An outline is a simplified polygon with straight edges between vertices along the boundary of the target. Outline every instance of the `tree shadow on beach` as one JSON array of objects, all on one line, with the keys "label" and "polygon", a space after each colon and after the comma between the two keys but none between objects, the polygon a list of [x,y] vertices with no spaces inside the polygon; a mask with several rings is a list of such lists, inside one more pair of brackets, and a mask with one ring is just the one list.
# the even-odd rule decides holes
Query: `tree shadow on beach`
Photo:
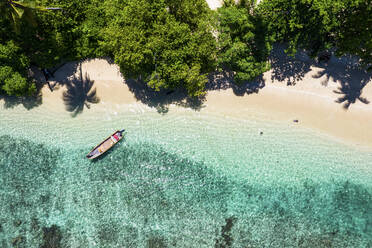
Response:
[{"label": "tree shadow on beach", "polygon": [[148,86],[144,81],[140,80],[131,79],[127,79],[125,82],[130,90],[134,95],[136,99],[149,106],[156,108],[157,112],[161,114],[166,114],[169,110],[169,105],[172,104],[186,108],[190,108],[198,111],[202,109],[205,97],[188,97],[186,90],[181,89],[169,90],[164,90],[156,91]]},{"label": "tree shadow on beach", "polygon": [[283,44],[274,44],[269,60],[270,60],[272,70],[271,79],[273,81],[275,80],[281,82],[285,81],[287,86],[295,85],[296,83],[304,78],[305,74],[311,71],[311,66],[315,61],[309,58],[309,56],[303,51],[299,50],[293,57],[286,54],[285,52],[286,46]]},{"label": "tree shadow on beach", "polygon": [[[30,96],[24,96],[20,97],[12,96],[0,95],[0,100],[4,100],[4,105],[2,105],[6,108],[13,108],[21,104],[28,110],[32,109],[32,108],[40,106],[42,103],[42,95],[41,91],[42,89],[48,82],[42,72],[42,70],[35,65],[31,65],[27,72],[29,80],[31,80],[36,86],[36,93]],[[65,64],[61,64],[57,66],[56,66],[54,70],[52,70],[52,73],[59,69],[60,67],[64,65]],[[52,87],[51,90],[53,90]]]},{"label": "tree shadow on beach", "polygon": [[32,96],[23,97],[19,97],[11,96],[0,95],[0,100],[4,100],[4,108],[8,109],[13,108],[21,104],[22,104],[23,107],[28,110],[32,109],[32,108],[40,106],[42,103],[42,96],[40,90],[38,90],[37,93]]},{"label": "tree shadow on beach", "polygon": [[[303,51],[299,50],[293,57],[286,54],[284,50],[288,47],[284,44],[274,44],[274,45],[269,57],[269,61],[271,66],[271,80],[273,81],[286,82],[286,85],[290,86],[295,85],[298,81],[302,80],[307,73],[311,71],[311,67],[315,62]],[[262,74],[253,80],[239,84],[234,83],[234,74],[230,71],[224,70],[221,72],[214,72],[209,75],[209,81],[207,85],[207,90],[225,90],[231,88],[236,96],[243,96],[246,94],[258,93],[260,89],[264,88],[266,84]]]},{"label": "tree shadow on beach", "polygon": [[[51,68],[49,68],[49,70],[52,74],[52,78],[49,78],[50,82],[50,90],[52,91],[61,87],[62,86],[69,84],[69,82],[76,79],[75,75],[76,75],[77,72],[81,71],[81,68],[84,63],[88,63],[97,59],[98,58],[86,58],[78,61],[64,62],[62,62]],[[107,57],[103,57],[98,59],[105,60],[109,65],[115,64],[113,60]]]},{"label": "tree shadow on beach", "polygon": [[221,90],[232,89],[234,94],[237,96],[243,96],[246,94],[248,95],[254,93],[258,93],[260,89],[261,89],[265,86],[265,82],[262,74],[254,80],[245,82],[238,84],[234,82],[233,72],[225,70],[224,71],[211,73],[208,77],[208,82],[206,85],[206,90],[208,91]]},{"label": "tree shadow on beach", "polygon": [[310,58],[304,50],[299,50],[293,57],[289,56],[285,53],[286,45],[282,44],[275,44],[272,52],[270,56],[272,71],[271,77],[272,81],[286,82],[288,86],[294,85],[305,77],[305,75],[311,71],[311,66],[319,67],[324,69],[311,77],[318,79],[324,77],[324,80],[321,81],[321,85],[327,87],[330,79],[340,84],[337,90],[333,90],[334,94],[342,95],[335,100],[335,102],[342,104],[344,109],[347,109],[358,100],[364,104],[368,104],[369,100],[361,96],[363,88],[368,84],[372,77],[372,74],[360,68],[360,65],[355,57],[350,56],[339,58],[329,55],[330,58],[327,58],[324,63],[319,54],[319,61]]},{"label": "tree shadow on beach", "polygon": [[75,80],[76,80],[76,72],[81,69],[81,65],[83,62],[83,60],[81,61],[64,63],[57,67],[49,69],[52,71],[53,75],[50,79],[51,83],[50,82],[51,90],[52,91],[64,85],[68,85],[70,81]]},{"label": "tree shadow on beach", "polygon": [[331,80],[339,84],[338,90],[333,90],[334,94],[341,95],[334,101],[341,104],[346,111],[350,106],[350,105],[355,103],[359,100],[361,102],[365,104],[369,104],[370,102],[368,99],[362,96],[363,88],[370,82],[372,78],[372,74],[366,71],[361,69],[358,63],[353,63],[351,58],[345,62],[342,63],[341,59],[333,58],[333,62],[328,64],[322,65],[318,65],[324,69],[312,77],[318,79],[324,77],[321,83],[323,86],[327,86]]},{"label": "tree shadow on beach", "polygon": [[36,91],[33,95],[29,96],[24,96],[20,97],[14,96],[0,95],[0,100],[4,101],[3,107],[7,109],[13,108],[21,104],[25,109],[29,110],[42,104],[42,97],[41,90],[45,84],[45,80],[40,71],[33,67],[32,66],[28,72],[28,79],[34,83],[36,87]]},{"label": "tree shadow on beach", "polygon": [[90,109],[90,104],[94,104],[99,103],[100,99],[97,95],[96,88],[93,88],[94,82],[89,77],[86,73],[84,77],[80,66],[80,72],[79,76],[74,76],[71,81],[65,82],[67,89],[63,94],[63,100],[66,106],[66,110],[72,113],[72,117],[76,117],[79,114],[84,110],[84,106]]}]

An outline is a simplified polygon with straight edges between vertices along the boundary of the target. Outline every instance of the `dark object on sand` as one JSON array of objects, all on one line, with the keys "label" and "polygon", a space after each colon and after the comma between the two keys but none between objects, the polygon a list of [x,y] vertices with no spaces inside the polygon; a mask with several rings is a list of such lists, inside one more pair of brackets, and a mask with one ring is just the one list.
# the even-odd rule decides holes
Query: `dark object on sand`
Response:
[{"label": "dark object on sand", "polygon": [[123,132],[125,131],[124,129],[120,131],[117,131],[107,138],[93,149],[86,157],[89,159],[93,159],[98,157],[100,156],[110,149],[116,144],[123,138]]},{"label": "dark object on sand", "polygon": [[47,82],[48,82],[49,78],[50,78],[54,76],[50,70],[48,69],[42,69],[42,72]]},{"label": "dark object on sand", "polygon": [[260,135],[263,135],[263,133],[264,132],[260,131]]},{"label": "dark object on sand", "polygon": [[54,77],[53,73],[48,69],[42,69],[42,72],[45,78],[47,83],[50,90],[53,91],[53,89],[49,82],[49,78]]},{"label": "dark object on sand", "polygon": [[294,120],[293,121],[293,122],[298,123],[300,121],[296,119]]},{"label": "dark object on sand", "polygon": [[53,92],[53,87],[51,86],[49,81],[47,81],[48,86],[51,92],[52,90]]}]

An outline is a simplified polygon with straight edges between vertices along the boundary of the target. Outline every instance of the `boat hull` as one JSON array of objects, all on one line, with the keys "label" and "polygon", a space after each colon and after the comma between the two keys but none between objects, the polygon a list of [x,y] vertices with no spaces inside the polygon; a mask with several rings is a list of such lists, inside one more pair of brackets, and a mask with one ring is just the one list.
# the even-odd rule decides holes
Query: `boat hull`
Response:
[{"label": "boat hull", "polygon": [[124,136],[123,134],[124,130],[120,130],[122,131],[117,131],[115,132],[103,141],[98,145],[91,150],[91,152],[86,155],[87,158],[91,160],[92,160],[101,156],[119,142]]}]

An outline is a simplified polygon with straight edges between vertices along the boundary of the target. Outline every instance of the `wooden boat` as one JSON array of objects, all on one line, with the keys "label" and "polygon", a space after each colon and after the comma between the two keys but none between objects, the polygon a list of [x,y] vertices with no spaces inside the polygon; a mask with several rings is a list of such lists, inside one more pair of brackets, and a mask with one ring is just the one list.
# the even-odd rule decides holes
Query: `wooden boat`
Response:
[{"label": "wooden boat", "polygon": [[110,149],[111,148],[123,138],[123,132],[126,130],[122,129],[124,130],[114,132],[114,133],[98,145],[94,148],[92,150],[86,157],[89,159],[94,159],[100,156]]}]

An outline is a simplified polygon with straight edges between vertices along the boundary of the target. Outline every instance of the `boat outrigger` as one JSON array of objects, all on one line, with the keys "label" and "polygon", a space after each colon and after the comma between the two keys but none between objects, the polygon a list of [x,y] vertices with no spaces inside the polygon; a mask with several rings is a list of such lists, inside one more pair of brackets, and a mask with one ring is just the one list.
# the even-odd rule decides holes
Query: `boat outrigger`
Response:
[{"label": "boat outrigger", "polygon": [[110,149],[124,137],[123,134],[125,130],[124,129],[120,131],[117,131],[110,136],[94,148],[92,150],[86,157],[89,159],[94,159],[100,156]]}]

